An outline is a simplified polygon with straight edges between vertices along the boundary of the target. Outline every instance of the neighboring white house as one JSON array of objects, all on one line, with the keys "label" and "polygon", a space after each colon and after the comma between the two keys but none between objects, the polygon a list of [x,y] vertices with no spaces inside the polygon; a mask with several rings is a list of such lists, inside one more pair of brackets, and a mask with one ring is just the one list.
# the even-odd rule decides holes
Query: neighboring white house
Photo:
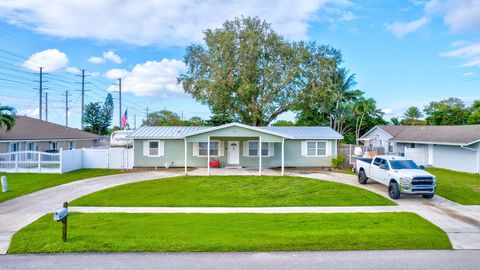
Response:
[{"label": "neighboring white house", "polygon": [[399,155],[403,155],[414,160],[419,164],[422,165],[474,173],[480,173],[480,125],[460,125],[456,126],[376,126],[366,133],[361,137],[369,146],[376,147],[383,147],[386,154]]}]

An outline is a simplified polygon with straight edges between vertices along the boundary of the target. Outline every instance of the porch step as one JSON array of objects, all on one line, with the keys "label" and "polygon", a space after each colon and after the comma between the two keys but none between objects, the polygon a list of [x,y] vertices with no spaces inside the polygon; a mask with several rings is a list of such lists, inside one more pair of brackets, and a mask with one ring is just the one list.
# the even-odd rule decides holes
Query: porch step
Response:
[{"label": "porch step", "polygon": [[234,164],[230,165],[228,164],[224,167],[227,169],[240,169],[243,167],[240,165]]}]

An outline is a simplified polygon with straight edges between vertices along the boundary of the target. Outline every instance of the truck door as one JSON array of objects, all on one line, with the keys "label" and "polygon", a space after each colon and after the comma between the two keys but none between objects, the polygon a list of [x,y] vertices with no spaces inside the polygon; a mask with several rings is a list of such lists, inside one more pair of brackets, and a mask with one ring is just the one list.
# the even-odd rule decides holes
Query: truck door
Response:
[{"label": "truck door", "polygon": [[383,158],[380,162],[380,165],[378,171],[378,178],[377,180],[385,184],[388,184],[389,180],[389,171],[390,167],[388,161],[384,159]]},{"label": "truck door", "polygon": [[369,173],[370,173],[369,177],[375,180],[379,181],[381,179],[378,179],[379,175],[379,171],[380,169],[379,167],[381,162],[381,158],[378,158],[378,157],[374,159],[370,167],[370,169]]}]

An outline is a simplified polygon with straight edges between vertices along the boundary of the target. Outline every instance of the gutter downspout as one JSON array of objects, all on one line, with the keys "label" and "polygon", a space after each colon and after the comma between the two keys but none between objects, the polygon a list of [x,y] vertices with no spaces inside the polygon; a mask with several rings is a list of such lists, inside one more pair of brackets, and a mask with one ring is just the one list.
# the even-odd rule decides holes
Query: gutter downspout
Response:
[{"label": "gutter downspout", "polygon": [[477,153],[476,172],[478,175],[480,172],[480,149],[475,149],[467,147],[464,145],[460,145],[461,148],[469,150],[474,151]]}]

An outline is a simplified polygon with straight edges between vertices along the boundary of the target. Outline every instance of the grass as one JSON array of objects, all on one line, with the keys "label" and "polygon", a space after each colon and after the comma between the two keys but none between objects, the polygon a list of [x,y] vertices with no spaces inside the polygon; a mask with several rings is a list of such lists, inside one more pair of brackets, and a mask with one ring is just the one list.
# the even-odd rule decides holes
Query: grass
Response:
[{"label": "grass", "polygon": [[342,168],[344,169],[336,170],[334,172],[346,174],[355,175],[355,174],[352,170],[352,168]]},{"label": "grass", "polygon": [[190,176],[186,177],[176,177],[123,185],[99,191],[73,201],[70,205],[95,206],[166,206],[187,207],[191,206],[204,207],[225,206],[234,207],[298,206],[357,206],[380,205],[395,205],[390,200],[369,191],[348,185],[300,177],[262,176]]},{"label": "grass", "polygon": [[445,233],[429,222],[413,213],[352,213],[330,214],[136,214],[118,213],[90,214],[72,213],[68,221],[68,239],[66,243],[61,242],[61,223],[54,222],[51,215],[46,215],[15,234],[8,253],[93,252],[187,252],[214,251],[219,252],[242,251],[362,250],[421,249],[451,249],[451,245]]},{"label": "grass", "polygon": [[426,170],[436,176],[437,180],[437,187],[436,192],[437,194],[455,202],[466,205],[480,205],[480,175],[476,174],[454,171],[445,169],[433,168],[427,168]]},{"label": "grass", "polygon": [[17,197],[43,189],[79,180],[95,177],[122,173],[122,170],[102,169],[83,169],[63,174],[52,174],[30,173],[0,173],[3,176],[7,176],[9,191],[4,193],[0,193],[0,202],[2,202]]}]

